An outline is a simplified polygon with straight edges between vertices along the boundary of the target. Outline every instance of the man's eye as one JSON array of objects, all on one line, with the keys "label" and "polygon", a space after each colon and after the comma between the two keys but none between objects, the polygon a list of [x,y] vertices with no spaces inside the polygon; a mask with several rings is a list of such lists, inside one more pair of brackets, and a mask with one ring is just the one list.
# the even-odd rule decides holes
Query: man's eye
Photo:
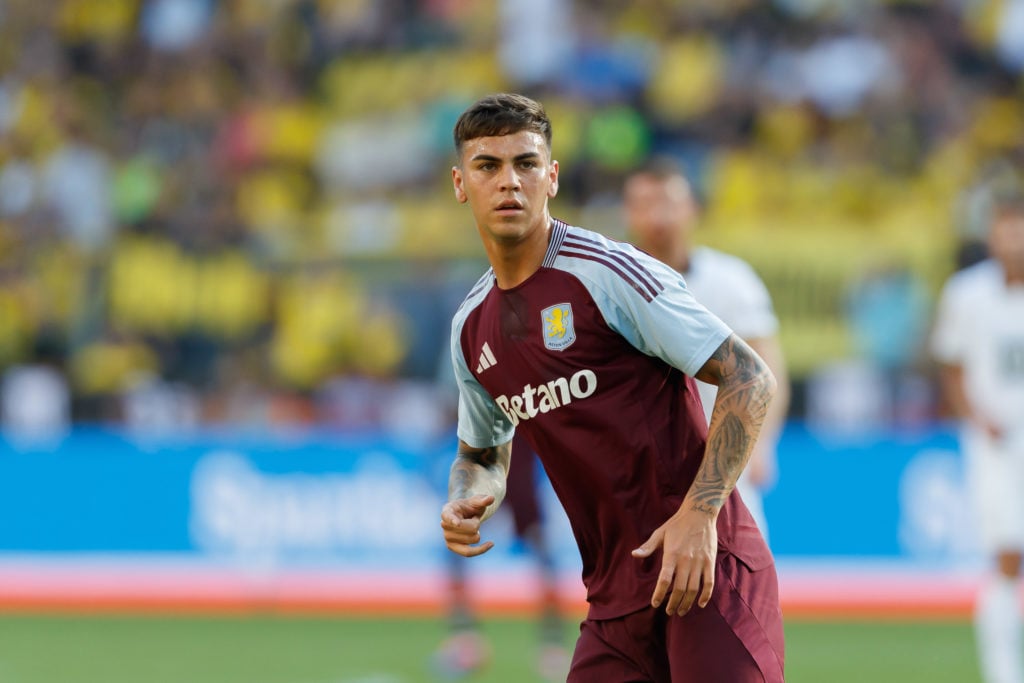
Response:
[{"label": "man's eye", "polygon": [[524,161],[519,164],[520,168],[527,169],[531,169],[536,167],[536,162],[532,161]]}]

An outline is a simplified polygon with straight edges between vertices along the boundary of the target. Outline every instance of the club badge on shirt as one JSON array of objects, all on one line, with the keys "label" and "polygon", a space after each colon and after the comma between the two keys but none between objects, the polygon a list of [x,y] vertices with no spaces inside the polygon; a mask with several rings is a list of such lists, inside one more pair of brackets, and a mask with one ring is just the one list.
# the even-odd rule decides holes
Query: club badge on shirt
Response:
[{"label": "club badge on shirt", "polygon": [[575,331],[573,325],[573,315],[571,305],[567,303],[561,303],[543,309],[541,313],[545,347],[551,350],[561,351],[572,345],[576,339]]}]

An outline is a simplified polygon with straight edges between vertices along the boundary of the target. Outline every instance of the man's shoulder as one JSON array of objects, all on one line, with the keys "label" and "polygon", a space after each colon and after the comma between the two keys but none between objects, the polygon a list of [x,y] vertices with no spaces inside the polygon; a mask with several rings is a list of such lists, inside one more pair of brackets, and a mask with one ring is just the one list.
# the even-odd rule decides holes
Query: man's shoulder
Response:
[{"label": "man's shoulder", "polygon": [[612,291],[624,284],[650,302],[664,289],[664,266],[650,256],[628,243],[615,240],[596,232],[579,227],[566,225],[559,238],[555,257],[546,265],[570,273],[586,283],[605,291]]},{"label": "man's shoulder", "polygon": [[692,257],[693,269],[699,269],[702,273],[711,274],[719,277],[726,278],[737,276],[760,278],[750,263],[737,255],[706,246],[699,246],[694,249]]},{"label": "man's shoulder", "polygon": [[582,227],[570,225],[556,220],[556,225],[560,225],[564,229],[559,232],[558,250],[561,255],[573,250],[610,255],[616,255],[638,261],[653,261],[654,259],[631,243],[611,238],[599,232]]},{"label": "man's shoulder", "polygon": [[951,275],[946,284],[946,289],[949,294],[956,295],[971,295],[993,291],[1001,288],[1003,280],[1002,268],[994,259],[986,259],[963,269]]},{"label": "man's shoulder", "polygon": [[453,327],[461,327],[465,322],[471,312],[481,304],[494,286],[495,281],[493,270],[489,268],[476,282],[470,289],[453,316]]}]

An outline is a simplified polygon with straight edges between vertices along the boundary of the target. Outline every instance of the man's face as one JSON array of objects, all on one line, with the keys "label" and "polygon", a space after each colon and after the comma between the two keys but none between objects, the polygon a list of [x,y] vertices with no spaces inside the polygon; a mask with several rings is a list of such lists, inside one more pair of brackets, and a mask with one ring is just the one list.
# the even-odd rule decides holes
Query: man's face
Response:
[{"label": "man's face", "polygon": [[555,196],[558,188],[558,162],[550,159],[550,152],[543,135],[530,131],[521,131],[510,135],[476,138],[464,142],[459,165],[452,169],[455,196],[460,203],[468,203],[481,233],[499,242],[516,243],[538,228],[542,228],[547,218],[547,200]]},{"label": "man's face", "polygon": [[696,212],[695,206],[689,186],[682,177],[674,176],[663,178],[647,174],[639,174],[630,178],[625,184],[623,200],[626,223],[632,237],[639,247],[662,259],[675,256],[679,245],[687,243]]},{"label": "man's face", "polygon": [[1001,212],[995,217],[989,236],[989,245],[992,255],[1007,268],[1018,272],[1024,269],[1024,211],[1016,210],[1006,210]]}]

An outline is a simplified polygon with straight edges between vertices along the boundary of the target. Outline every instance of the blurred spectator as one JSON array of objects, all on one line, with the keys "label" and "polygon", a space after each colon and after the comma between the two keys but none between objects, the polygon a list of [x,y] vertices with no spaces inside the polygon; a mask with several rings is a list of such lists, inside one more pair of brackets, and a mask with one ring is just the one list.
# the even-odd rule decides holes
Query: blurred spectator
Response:
[{"label": "blurred spectator", "polygon": [[[878,359],[861,326],[846,328],[847,315],[875,317],[873,285],[849,308],[847,283],[865,281],[876,258],[858,245],[908,265],[908,277],[933,295],[961,245],[973,244],[961,215],[980,212],[985,193],[960,193],[995,164],[1018,170],[1024,162],[1024,105],[1019,97],[1024,63],[1024,4],[1019,0],[956,2],[797,0],[710,2],[536,0],[479,4],[457,0],[320,1],[88,0],[0,1],[0,281],[0,369],[31,364],[41,334],[59,335],[75,419],[124,416],[120,398],[138,371],[196,394],[199,420],[260,413],[306,416],[329,385],[349,379],[395,384],[422,378],[440,334],[431,300],[445,297],[445,277],[420,283],[415,262],[461,277],[460,263],[482,258],[451,201],[444,167],[453,117],[481,93],[512,89],[542,92],[557,126],[556,155],[570,163],[555,210],[569,222],[583,221],[622,237],[616,194],[625,171],[647,154],[668,153],[683,160],[697,190],[708,196],[705,241],[746,257],[764,276],[787,334],[781,339],[798,386],[831,363],[912,364],[911,357]],[[228,409],[241,386],[257,387],[263,400],[236,412]],[[223,370],[236,354],[246,355],[242,380]]]},{"label": "blurred spectator", "polygon": [[46,202],[53,210],[59,224],[71,241],[86,251],[92,252],[100,250],[107,244],[114,230],[110,199],[111,168],[108,155],[89,140],[86,131],[76,122],[68,125],[64,142],[45,161],[42,169],[43,193]]},{"label": "blurred spectator", "polygon": [[1024,72],[1024,0],[1007,0],[1003,5],[997,37],[997,45],[1000,56],[1007,66],[1019,72]]},{"label": "blurred spectator", "polygon": [[16,447],[29,448],[41,447],[48,448],[57,446],[69,430],[71,425],[70,391],[54,349],[40,351],[36,363],[10,366],[4,371],[0,385],[0,407],[4,434]]},{"label": "blurred spectator", "polygon": [[141,33],[148,44],[157,51],[178,52],[186,50],[200,39],[206,30],[210,21],[213,9],[211,0],[144,0],[141,21]]},{"label": "blurred spectator", "polygon": [[529,89],[551,83],[558,77],[573,48],[571,37],[573,20],[571,3],[567,0],[501,0],[499,27],[501,40],[498,53],[504,71],[516,87]]},{"label": "blurred spectator", "polygon": [[853,336],[860,355],[888,373],[913,366],[915,355],[921,350],[929,319],[929,303],[922,285],[909,268],[897,265],[887,265],[866,273],[854,284],[849,293],[848,308]]}]

